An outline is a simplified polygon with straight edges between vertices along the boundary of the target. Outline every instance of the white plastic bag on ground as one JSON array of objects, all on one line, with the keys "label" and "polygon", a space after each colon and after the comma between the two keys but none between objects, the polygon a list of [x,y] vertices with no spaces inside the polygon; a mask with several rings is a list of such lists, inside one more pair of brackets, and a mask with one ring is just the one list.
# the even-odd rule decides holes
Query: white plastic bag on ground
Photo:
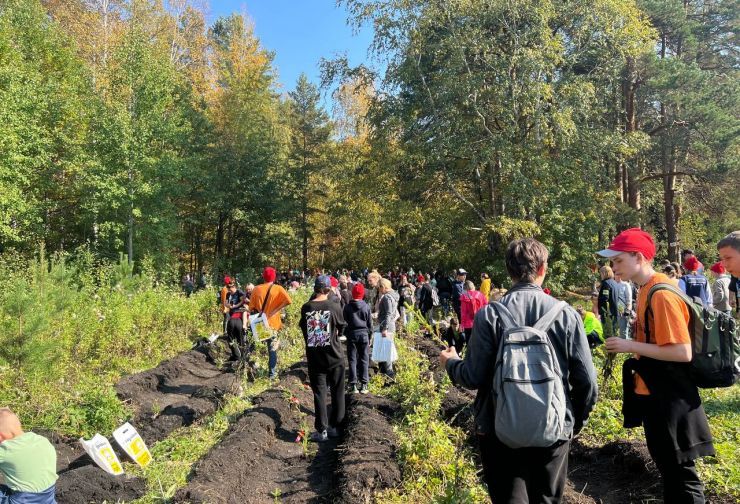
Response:
[{"label": "white plastic bag on ground", "polygon": [[397,350],[394,341],[393,334],[383,338],[381,332],[375,332],[373,339],[373,346],[371,359],[376,362],[395,362],[398,358]]},{"label": "white plastic bag on ground", "polygon": [[89,441],[82,438],[78,439],[84,449],[96,464],[108,473],[114,476],[124,474],[123,468],[108,439],[97,433]]},{"label": "white plastic bag on ground", "polygon": [[127,422],[114,431],[113,436],[116,441],[121,447],[136,463],[142,467],[146,467],[151,461],[152,457],[143,439],[133,426]]}]

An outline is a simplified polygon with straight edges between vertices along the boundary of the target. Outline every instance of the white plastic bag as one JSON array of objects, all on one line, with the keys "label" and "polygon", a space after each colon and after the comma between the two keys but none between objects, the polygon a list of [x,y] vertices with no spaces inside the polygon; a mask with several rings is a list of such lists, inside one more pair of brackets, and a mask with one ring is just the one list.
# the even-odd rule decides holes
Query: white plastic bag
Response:
[{"label": "white plastic bag", "polygon": [[127,454],[141,467],[145,467],[151,462],[152,457],[143,439],[133,426],[127,422],[114,431],[113,436],[116,441]]},{"label": "white plastic bag", "polygon": [[124,474],[123,468],[108,439],[97,433],[89,441],[82,438],[78,439],[84,449],[96,464],[108,473],[115,476]]},{"label": "white plastic bag", "polygon": [[272,328],[269,325],[268,318],[265,313],[250,315],[250,325],[254,339],[259,342],[271,339],[274,335]]},{"label": "white plastic bag", "polygon": [[394,342],[393,335],[389,335],[384,338],[380,332],[375,332],[373,339],[372,360],[376,362],[395,362],[398,358],[397,350]]}]

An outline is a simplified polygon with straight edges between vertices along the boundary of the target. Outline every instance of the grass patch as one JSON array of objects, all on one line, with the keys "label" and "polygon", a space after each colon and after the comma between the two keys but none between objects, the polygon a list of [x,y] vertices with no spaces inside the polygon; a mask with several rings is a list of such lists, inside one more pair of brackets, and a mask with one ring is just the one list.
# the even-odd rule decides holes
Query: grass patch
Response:
[{"label": "grass patch", "polygon": [[388,388],[380,388],[380,377],[376,376],[371,384],[372,391],[392,398],[401,405],[404,415],[394,428],[398,436],[400,445],[398,457],[404,479],[400,487],[381,492],[376,497],[376,502],[391,503],[419,503],[488,502],[487,493],[478,480],[477,471],[472,454],[465,442],[466,433],[447,424],[441,416],[440,404],[450,384],[447,378],[439,384],[427,376],[428,360],[401,338],[397,338],[396,342],[400,358],[396,364],[396,382]]}]

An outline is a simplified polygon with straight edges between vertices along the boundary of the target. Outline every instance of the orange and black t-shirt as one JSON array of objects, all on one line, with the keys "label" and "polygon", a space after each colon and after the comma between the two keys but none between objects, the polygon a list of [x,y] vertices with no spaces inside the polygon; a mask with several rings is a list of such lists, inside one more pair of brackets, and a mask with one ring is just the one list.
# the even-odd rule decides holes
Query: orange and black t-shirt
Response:
[{"label": "orange and black t-shirt", "polygon": [[[670,344],[691,344],[688,326],[690,318],[688,308],[683,300],[674,293],[663,290],[655,293],[652,298],[652,314],[649,320],[650,326],[651,344],[665,345]],[[658,283],[666,283],[677,287],[677,281],[672,279],[661,273],[657,273],[640,289],[637,300],[637,320],[635,326],[635,341],[646,343],[645,329],[645,315],[648,295],[651,288]],[[636,373],[635,378],[635,393],[642,395],[649,395],[650,393],[644,381]]]},{"label": "orange and black t-shirt", "polygon": [[[278,284],[266,284],[256,286],[250,299],[249,308],[250,312],[257,312],[261,311],[264,300],[271,285],[272,289],[269,292],[269,297],[264,308],[264,313],[268,314],[277,309],[291,304],[292,300],[284,288]],[[282,328],[282,323],[280,311],[268,319],[269,326],[276,331]]]}]

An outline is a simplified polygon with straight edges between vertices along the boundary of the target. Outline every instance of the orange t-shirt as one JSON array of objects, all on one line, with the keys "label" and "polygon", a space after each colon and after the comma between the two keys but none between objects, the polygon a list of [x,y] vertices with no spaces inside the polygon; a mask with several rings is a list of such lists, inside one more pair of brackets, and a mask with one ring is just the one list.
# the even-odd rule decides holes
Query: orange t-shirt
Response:
[{"label": "orange t-shirt", "polygon": [[[670,344],[691,344],[688,326],[690,318],[688,308],[683,300],[673,293],[666,291],[657,291],[652,298],[652,314],[649,319],[650,327],[651,344],[665,345]],[[637,300],[637,318],[635,326],[635,341],[646,343],[645,329],[645,313],[647,305],[647,299],[650,289],[658,283],[667,283],[677,287],[677,281],[657,272],[647,283],[640,288]],[[635,374],[635,393],[642,395],[649,395],[650,393],[645,383],[639,375]]]},{"label": "orange t-shirt", "polygon": [[227,305],[228,287],[224,286],[221,290],[220,294],[221,298],[222,309],[223,313],[228,313],[229,309]]},{"label": "orange t-shirt", "polygon": [[[270,285],[274,285],[270,291],[268,299],[263,311],[267,314],[273,311],[291,304],[292,300],[283,287],[277,284],[260,284],[254,288],[249,304],[249,308],[250,312],[258,312],[262,309],[262,305]],[[272,329],[277,330],[282,329],[282,322],[280,312],[278,312],[268,319],[269,324]]]}]

